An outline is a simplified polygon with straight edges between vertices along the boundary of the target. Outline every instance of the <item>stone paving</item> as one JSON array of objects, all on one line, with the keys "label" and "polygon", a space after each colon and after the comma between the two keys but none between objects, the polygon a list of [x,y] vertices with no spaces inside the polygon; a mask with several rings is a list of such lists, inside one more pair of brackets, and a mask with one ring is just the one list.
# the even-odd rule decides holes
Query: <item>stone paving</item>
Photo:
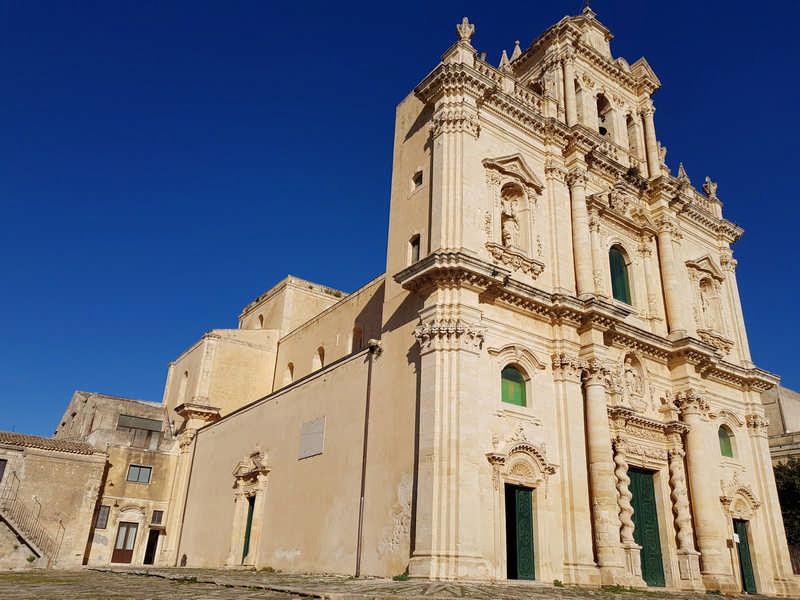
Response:
[{"label": "stone paving", "polygon": [[[471,583],[461,582],[395,581],[388,579],[355,579],[351,577],[328,575],[294,574],[266,571],[238,570],[172,569],[116,569],[87,569],[71,571],[33,571],[0,573],[0,599],[7,600],[97,600],[101,599],[160,600],[165,599],[256,600],[433,600],[473,599],[478,600],[562,600],[579,599],[602,600],[644,600],[648,598],[662,598],[666,600],[710,600],[715,595],[676,593],[654,590],[632,591],[562,587],[536,582]],[[747,598],[765,597],[751,595]]]}]

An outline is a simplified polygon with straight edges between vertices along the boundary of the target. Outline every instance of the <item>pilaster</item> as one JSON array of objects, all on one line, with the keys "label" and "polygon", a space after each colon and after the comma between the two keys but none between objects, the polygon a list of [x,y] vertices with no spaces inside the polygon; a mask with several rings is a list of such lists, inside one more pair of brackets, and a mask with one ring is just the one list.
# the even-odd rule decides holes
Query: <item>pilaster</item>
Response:
[{"label": "pilaster", "polygon": [[586,201],[586,187],[587,177],[586,170],[581,166],[573,166],[568,176],[568,182],[571,194],[572,224],[572,236],[575,267],[577,292],[579,297],[593,294],[594,290],[593,268],[589,234],[589,218]]},{"label": "pilaster", "polygon": [[654,117],[655,109],[651,100],[648,99],[646,104],[641,113],[644,128],[645,148],[649,176],[651,179],[660,176],[660,159],[658,149],[658,145],[655,132]]},{"label": "pilaster", "polygon": [[684,286],[680,285],[678,265],[676,261],[673,243],[673,238],[677,231],[677,227],[672,218],[664,216],[658,222],[658,246],[661,269],[662,283],[665,299],[669,335],[671,339],[678,339],[687,336],[686,312],[683,301],[687,298],[683,298],[681,292]]},{"label": "pilaster", "polygon": [[432,579],[485,579],[489,577],[489,565],[480,551],[478,524],[481,511],[479,494],[464,491],[480,489],[478,462],[473,455],[480,446],[472,391],[478,387],[479,366],[484,340],[484,330],[480,325],[480,311],[461,305],[439,303],[448,296],[457,297],[456,290],[441,290],[441,297],[435,294],[434,303],[421,311],[421,322],[414,333],[420,348],[420,420],[416,528],[413,553],[409,565],[409,574],[413,577]]}]

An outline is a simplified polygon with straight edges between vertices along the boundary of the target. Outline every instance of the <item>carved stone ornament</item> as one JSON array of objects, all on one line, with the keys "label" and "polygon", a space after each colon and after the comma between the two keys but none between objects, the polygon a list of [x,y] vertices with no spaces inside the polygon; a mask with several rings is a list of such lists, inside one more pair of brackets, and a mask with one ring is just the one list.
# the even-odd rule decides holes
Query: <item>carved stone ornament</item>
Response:
[{"label": "carved stone ornament", "polygon": [[556,473],[558,467],[548,461],[546,449],[529,441],[525,434],[524,429],[521,425],[513,434],[507,437],[505,443],[495,439],[493,449],[485,455],[495,471],[495,480],[503,479],[510,482],[535,487],[547,481],[549,477]]},{"label": "carved stone ornament", "polygon": [[431,133],[434,138],[441,134],[454,133],[466,133],[476,138],[479,136],[480,126],[478,116],[473,110],[461,105],[445,105],[436,112],[432,118]]},{"label": "carved stone ornament", "polygon": [[720,500],[727,512],[734,518],[738,518],[750,520],[761,505],[761,503],[754,493],[750,485],[742,484],[738,479],[738,472],[734,472],[732,478],[728,481],[720,480],[721,492]]},{"label": "carved stone ornament", "polygon": [[555,378],[571,380],[575,382],[579,382],[582,374],[583,365],[579,358],[576,356],[565,353],[556,353],[551,356],[553,373]]},{"label": "carved stone ornament", "polygon": [[464,16],[460,24],[456,25],[457,35],[459,41],[469,43],[474,35],[475,29],[474,24],[469,23],[468,17]]},{"label": "carved stone ornament", "polygon": [[257,447],[256,450],[248,456],[239,461],[233,468],[232,473],[235,479],[235,490],[247,492],[254,490],[250,489],[259,484],[259,478],[263,478],[270,471],[266,464],[266,454]]},{"label": "carved stone ornament", "polygon": [[711,181],[710,177],[706,176],[705,181],[702,187],[703,191],[709,199],[717,199],[716,191],[717,191],[718,184],[712,181]]},{"label": "carved stone ornament", "polygon": [[709,409],[709,404],[701,395],[699,391],[693,389],[689,389],[676,393],[673,402],[683,416],[690,413],[698,413],[707,416]]},{"label": "carved stone ornament", "polygon": [[480,350],[483,346],[485,334],[485,328],[456,319],[435,319],[429,322],[423,323],[415,328],[414,335],[423,350],[432,349],[456,349],[463,348],[467,349]]},{"label": "carved stone ornament", "polygon": [[749,414],[745,418],[750,435],[767,438],[768,430],[769,421],[763,416],[756,414]]},{"label": "carved stone ornament", "polygon": [[496,263],[527,275],[535,279],[543,272],[545,265],[541,261],[526,257],[520,250],[492,242],[487,242],[486,247]]}]

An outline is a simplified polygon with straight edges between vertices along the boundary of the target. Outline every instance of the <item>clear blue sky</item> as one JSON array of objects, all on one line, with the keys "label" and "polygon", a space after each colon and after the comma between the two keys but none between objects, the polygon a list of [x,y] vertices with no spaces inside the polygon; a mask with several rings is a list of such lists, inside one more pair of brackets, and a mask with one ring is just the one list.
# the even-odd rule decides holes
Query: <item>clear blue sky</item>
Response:
[{"label": "clear blue sky", "polygon": [[[289,273],[350,292],[383,271],[391,171],[394,107],[432,69],[455,38],[455,25],[465,14],[477,25],[473,45],[494,62],[519,39],[524,47],[563,15],[581,12],[581,0],[500,4],[489,2],[366,3],[278,3],[259,1],[8,1],[0,3],[0,204],[2,219],[0,286],[0,428],[50,436],[75,389],[160,401],[168,363],[211,328],[235,327],[241,308]],[[616,36],[611,50],[632,62],[644,54],[664,84],[655,96],[657,132],[674,173],[680,160],[698,187],[708,174],[717,181],[726,216],[747,230],[735,247],[741,295],[755,363],[783,376],[786,386],[800,388],[794,346],[800,337],[796,310],[800,271],[797,260],[798,85],[800,1],[744,3],[732,1],[616,2],[595,0],[591,6]]]}]

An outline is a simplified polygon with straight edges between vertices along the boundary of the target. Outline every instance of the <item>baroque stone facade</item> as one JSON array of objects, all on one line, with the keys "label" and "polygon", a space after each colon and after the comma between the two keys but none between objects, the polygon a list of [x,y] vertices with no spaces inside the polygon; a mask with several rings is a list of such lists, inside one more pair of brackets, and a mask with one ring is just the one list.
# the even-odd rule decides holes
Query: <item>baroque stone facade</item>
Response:
[{"label": "baroque stone facade", "polygon": [[791,570],[771,467],[761,395],[779,379],[753,365],[749,354],[731,247],[743,231],[724,217],[714,181],[696,190],[682,165],[675,177],[664,163],[665,150],[655,135],[653,94],[661,84],[644,58],[630,64],[610,52],[611,35],[588,7],[578,16],[566,17],[493,67],[471,46],[475,28],[466,18],[457,27],[457,42],[397,109],[386,273],[349,295],[290,276],[246,307],[235,330],[212,330],[170,365],[163,403],[174,456],[165,526],[155,562],[162,565],[263,567],[385,576],[408,571],[412,578],[490,580],[529,579],[588,585],[610,584],[787,595],[800,591]]}]

